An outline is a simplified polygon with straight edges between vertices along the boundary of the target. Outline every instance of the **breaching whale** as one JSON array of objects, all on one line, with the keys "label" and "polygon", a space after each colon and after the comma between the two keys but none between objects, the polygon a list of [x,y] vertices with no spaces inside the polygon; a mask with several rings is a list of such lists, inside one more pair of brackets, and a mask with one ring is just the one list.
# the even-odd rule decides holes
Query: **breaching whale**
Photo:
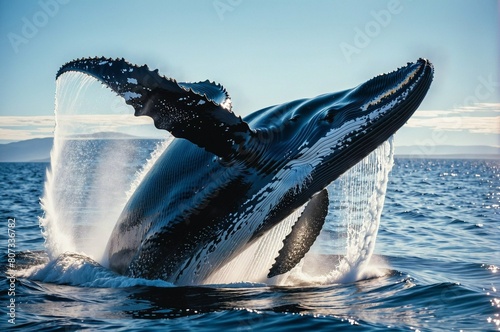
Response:
[{"label": "breaching whale", "polygon": [[72,61],[62,66],[56,77],[70,71],[77,71],[95,77],[115,92],[134,108],[136,116],[150,116],[157,128],[167,130],[176,138],[158,159],[127,202],[115,226],[107,246],[108,266],[116,272],[134,277],[165,280],[178,284],[199,284],[247,248],[255,241],[297,209],[305,207],[292,228],[268,273],[269,278],[285,273],[298,264],[311,247],[323,226],[328,207],[327,186],[389,138],[408,120],[423,100],[433,79],[433,66],[427,59],[420,59],[390,73],[379,75],[354,88],[265,108],[242,118],[234,115],[228,92],[220,85],[208,81],[193,83],[178,82],[160,75],[146,66],[136,66],[122,59],[86,58]]}]

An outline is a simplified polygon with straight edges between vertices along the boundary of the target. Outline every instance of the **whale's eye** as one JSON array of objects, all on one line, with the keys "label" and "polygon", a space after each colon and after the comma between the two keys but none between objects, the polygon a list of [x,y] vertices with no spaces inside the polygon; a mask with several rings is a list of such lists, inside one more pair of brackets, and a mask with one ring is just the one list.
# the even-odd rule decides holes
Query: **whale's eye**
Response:
[{"label": "whale's eye", "polygon": [[327,121],[331,123],[333,122],[335,118],[339,113],[340,112],[336,109],[328,109],[324,117],[321,119]]}]

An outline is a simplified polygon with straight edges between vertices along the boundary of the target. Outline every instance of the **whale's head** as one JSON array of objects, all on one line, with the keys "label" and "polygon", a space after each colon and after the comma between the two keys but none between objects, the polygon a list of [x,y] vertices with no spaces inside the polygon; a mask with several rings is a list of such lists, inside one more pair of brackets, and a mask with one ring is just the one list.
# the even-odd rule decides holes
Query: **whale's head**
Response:
[{"label": "whale's head", "polygon": [[398,129],[410,118],[422,101],[428,90],[433,78],[433,66],[427,59],[419,59],[416,63],[411,63],[390,73],[379,75],[352,89],[323,96],[325,107],[315,115],[315,120],[326,122],[326,126],[342,133],[349,132],[348,136],[352,138],[373,132],[378,133],[384,131],[393,133]]},{"label": "whale's head", "polygon": [[[314,169],[319,176],[330,182],[366,156],[394,134],[401,127],[406,123],[421,103],[429,88],[433,78],[433,66],[427,59],[421,59],[389,73],[377,76],[354,88],[339,92],[321,95],[315,98],[299,100],[285,104],[266,108],[245,118],[256,131],[255,135],[262,143],[263,151],[271,145],[274,155],[278,144],[283,152],[279,159],[263,158],[268,165],[263,168],[273,171],[269,164],[281,164],[293,159],[301,161],[290,161],[293,166],[302,165]],[[319,181],[319,186],[324,186],[323,181]],[[274,124],[269,126],[270,121]]]}]

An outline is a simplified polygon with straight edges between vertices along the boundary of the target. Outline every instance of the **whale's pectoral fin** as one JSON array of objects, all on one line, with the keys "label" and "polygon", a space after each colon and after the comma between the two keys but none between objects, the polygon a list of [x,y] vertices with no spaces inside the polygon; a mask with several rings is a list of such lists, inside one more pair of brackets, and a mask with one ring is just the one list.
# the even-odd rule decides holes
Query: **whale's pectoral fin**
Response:
[{"label": "whale's pectoral fin", "polygon": [[328,208],[329,202],[327,190],[324,189],[310,199],[301,215],[292,228],[291,233],[283,240],[284,244],[268,274],[268,278],[285,273],[289,271],[296,266],[309,250],[314,243],[321,230],[328,212]]},{"label": "whale's pectoral fin", "polygon": [[146,66],[136,66],[121,59],[114,60],[105,58],[91,58],[76,60],[68,63],[61,67],[56,77],[66,72],[73,71],[81,72],[96,78],[124,98],[127,104],[133,106],[136,116],[146,115],[152,118],[156,127],[168,131],[177,138],[184,138],[214,154],[220,157],[229,158],[237,153],[248,136],[252,132],[247,123],[231,111],[231,101],[225,89],[220,85],[207,81],[195,83],[182,83],[159,75],[158,70],[152,71]]}]

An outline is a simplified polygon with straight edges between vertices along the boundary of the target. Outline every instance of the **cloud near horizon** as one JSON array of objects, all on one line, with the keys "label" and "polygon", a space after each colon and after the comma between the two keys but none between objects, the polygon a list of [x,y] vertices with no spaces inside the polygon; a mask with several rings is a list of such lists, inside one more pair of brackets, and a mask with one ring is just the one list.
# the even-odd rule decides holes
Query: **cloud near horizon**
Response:
[{"label": "cloud near horizon", "polygon": [[[57,121],[64,124],[63,129],[65,134],[82,134],[100,132],[114,132],[127,133],[131,135],[150,137],[160,137],[165,135],[165,132],[157,130],[154,126],[152,119],[145,117],[136,117],[131,114],[106,114],[102,115],[81,115],[59,116]],[[0,141],[11,142],[37,138],[53,137],[56,126],[56,120],[54,116],[0,116]]]},{"label": "cloud near horizon", "polygon": [[500,134],[500,114],[500,103],[480,103],[472,106],[460,107],[450,110],[420,110],[416,112],[406,125],[407,127],[416,128],[427,128],[440,131],[465,131],[471,133],[494,134]]}]

